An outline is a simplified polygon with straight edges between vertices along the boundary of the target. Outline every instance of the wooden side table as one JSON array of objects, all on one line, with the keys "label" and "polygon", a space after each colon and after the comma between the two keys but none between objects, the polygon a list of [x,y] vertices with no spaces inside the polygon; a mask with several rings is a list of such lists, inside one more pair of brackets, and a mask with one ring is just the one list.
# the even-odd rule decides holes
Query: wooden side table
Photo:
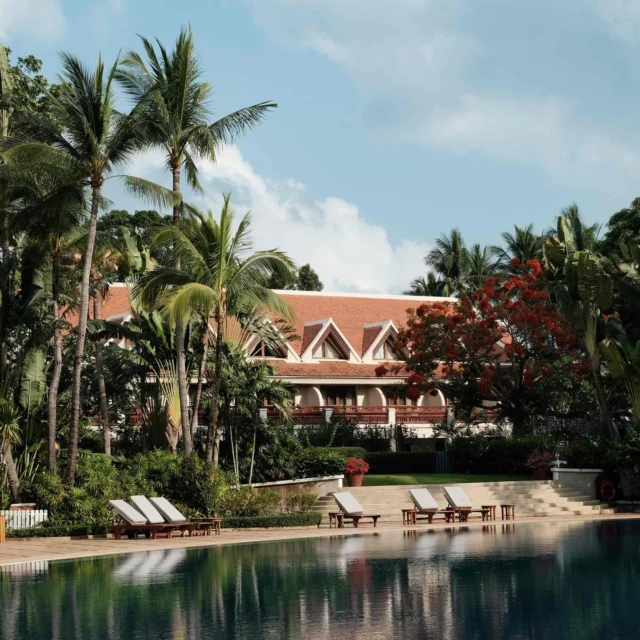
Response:
[{"label": "wooden side table", "polygon": [[504,520],[510,520],[515,519],[515,504],[501,504],[501,518]]},{"label": "wooden side table", "polygon": [[489,515],[488,520],[496,520],[496,505],[481,505],[481,509],[484,510],[486,509],[489,510]]},{"label": "wooden side table", "polygon": [[417,509],[413,508],[402,509],[403,525],[413,525],[417,524]]},{"label": "wooden side table", "polygon": [[343,518],[344,514],[341,512],[329,512],[329,524],[330,528],[334,527],[339,528],[343,528],[344,524]]},{"label": "wooden side table", "polygon": [[5,518],[4,516],[0,516],[0,543],[5,543],[6,541],[6,525]]}]

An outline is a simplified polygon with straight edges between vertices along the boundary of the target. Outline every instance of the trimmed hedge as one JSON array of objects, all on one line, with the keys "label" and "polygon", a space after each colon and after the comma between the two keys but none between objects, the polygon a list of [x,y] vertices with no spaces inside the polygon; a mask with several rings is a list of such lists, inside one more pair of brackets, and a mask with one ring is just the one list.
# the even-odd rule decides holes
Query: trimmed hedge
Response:
[{"label": "trimmed hedge", "polygon": [[91,535],[104,535],[110,532],[110,528],[102,525],[57,525],[55,526],[39,526],[26,529],[12,530],[7,531],[7,538],[64,537],[85,537]]},{"label": "trimmed hedge", "polygon": [[396,475],[399,474],[421,474],[434,473],[436,469],[436,455],[432,452],[370,452],[365,454],[365,460],[370,464],[369,473],[372,474]]},{"label": "trimmed hedge", "polygon": [[[242,517],[223,517],[221,526],[228,529],[233,528],[273,528],[318,526],[321,519],[321,513],[307,512],[305,513],[281,514],[266,516]],[[91,535],[103,535],[110,532],[110,527],[94,525],[84,526],[40,526],[27,529],[11,530],[7,532],[7,538],[30,538],[61,537],[85,537]]]},{"label": "trimmed hedge", "polygon": [[271,528],[296,527],[317,526],[320,522],[322,515],[316,512],[307,512],[305,513],[281,514],[266,516],[244,517],[224,517],[222,520],[222,528]]},{"label": "trimmed hedge", "polygon": [[345,461],[349,458],[353,457],[360,458],[365,458],[367,454],[367,450],[365,448],[356,446],[349,447],[329,447],[326,449],[330,452],[343,456]]}]

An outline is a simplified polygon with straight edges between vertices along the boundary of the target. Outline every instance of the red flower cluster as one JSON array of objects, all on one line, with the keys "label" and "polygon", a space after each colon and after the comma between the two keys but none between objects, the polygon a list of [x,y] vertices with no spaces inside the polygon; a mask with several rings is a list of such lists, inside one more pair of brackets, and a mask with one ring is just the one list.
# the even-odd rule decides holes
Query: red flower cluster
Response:
[{"label": "red flower cluster", "polygon": [[369,469],[369,465],[365,460],[356,457],[352,457],[347,460],[345,468],[345,474],[366,474]]},{"label": "red flower cluster", "polygon": [[[517,415],[507,415],[511,408],[526,406],[526,395],[543,378],[554,374],[560,361],[576,362],[578,353],[575,335],[549,297],[547,286],[540,263],[534,260],[523,264],[514,259],[511,264],[513,275],[505,281],[492,276],[474,295],[464,295],[455,303],[440,303],[422,306],[409,314],[407,327],[399,333],[398,344],[409,355],[405,368],[408,373],[407,397],[417,397],[432,387],[446,388],[448,397],[484,408],[487,401],[495,404],[504,415],[515,423]],[[385,375],[389,371],[383,366],[376,368],[376,375]]]}]

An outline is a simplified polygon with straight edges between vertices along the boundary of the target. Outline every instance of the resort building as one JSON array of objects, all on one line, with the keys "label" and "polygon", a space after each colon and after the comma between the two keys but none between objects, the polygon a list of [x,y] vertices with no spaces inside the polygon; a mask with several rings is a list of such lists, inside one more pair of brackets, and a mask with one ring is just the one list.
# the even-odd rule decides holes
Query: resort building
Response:
[{"label": "resort building", "polygon": [[[437,388],[427,392],[415,401],[404,397],[401,391],[404,377],[396,372],[379,378],[375,370],[382,364],[392,365],[403,360],[404,354],[397,352],[393,347],[398,332],[406,323],[408,309],[435,302],[452,301],[456,299],[397,295],[357,294],[290,291],[278,291],[279,295],[288,302],[295,314],[295,337],[274,350],[269,348],[255,336],[249,338],[245,346],[247,357],[267,359],[275,368],[275,377],[294,384],[297,389],[293,418],[298,425],[320,424],[336,411],[363,425],[407,425],[420,437],[433,438],[434,426],[448,419],[447,401]],[[102,319],[118,322],[126,321],[130,316],[130,304],[127,287],[115,283],[102,304]]]}]

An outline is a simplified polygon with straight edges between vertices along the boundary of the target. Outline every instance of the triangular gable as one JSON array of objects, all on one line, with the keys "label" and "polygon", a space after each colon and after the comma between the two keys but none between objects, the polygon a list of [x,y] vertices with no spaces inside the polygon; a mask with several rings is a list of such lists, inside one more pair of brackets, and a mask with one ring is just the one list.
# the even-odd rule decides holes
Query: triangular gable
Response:
[{"label": "triangular gable", "polygon": [[[388,340],[395,341],[398,335],[398,330],[392,320],[387,321],[365,325],[365,337],[363,341],[363,362],[375,362],[385,358],[376,358],[376,355]],[[406,355],[400,352],[397,359],[402,359]],[[365,351],[364,340],[366,340],[368,344]],[[371,334],[375,332],[375,336],[371,339]]]},{"label": "triangular gable", "polygon": [[[278,327],[276,323],[270,322],[271,325],[276,333],[282,338],[283,342],[272,350],[281,355],[267,355],[266,358],[279,358],[286,359],[290,361],[300,362],[300,358]],[[262,341],[258,335],[250,334],[244,346],[245,352],[250,358],[254,352]],[[260,356],[252,356],[255,357],[262,357]]]},{"label": "triangular gable", "polygon": [[[301,359],[308,362],[319,359],[315,355],[318,349],[327,339],[338,349],[344,360],[355,362],[360,362],[360,358],[332,318],[327,318],[329,319],[310,322],[305,324],[305,331],[303,335],[303,345],[307,342],[307,346],[302,350]],[[308,335],[314,337],[309,340],[304,339]]]}]

